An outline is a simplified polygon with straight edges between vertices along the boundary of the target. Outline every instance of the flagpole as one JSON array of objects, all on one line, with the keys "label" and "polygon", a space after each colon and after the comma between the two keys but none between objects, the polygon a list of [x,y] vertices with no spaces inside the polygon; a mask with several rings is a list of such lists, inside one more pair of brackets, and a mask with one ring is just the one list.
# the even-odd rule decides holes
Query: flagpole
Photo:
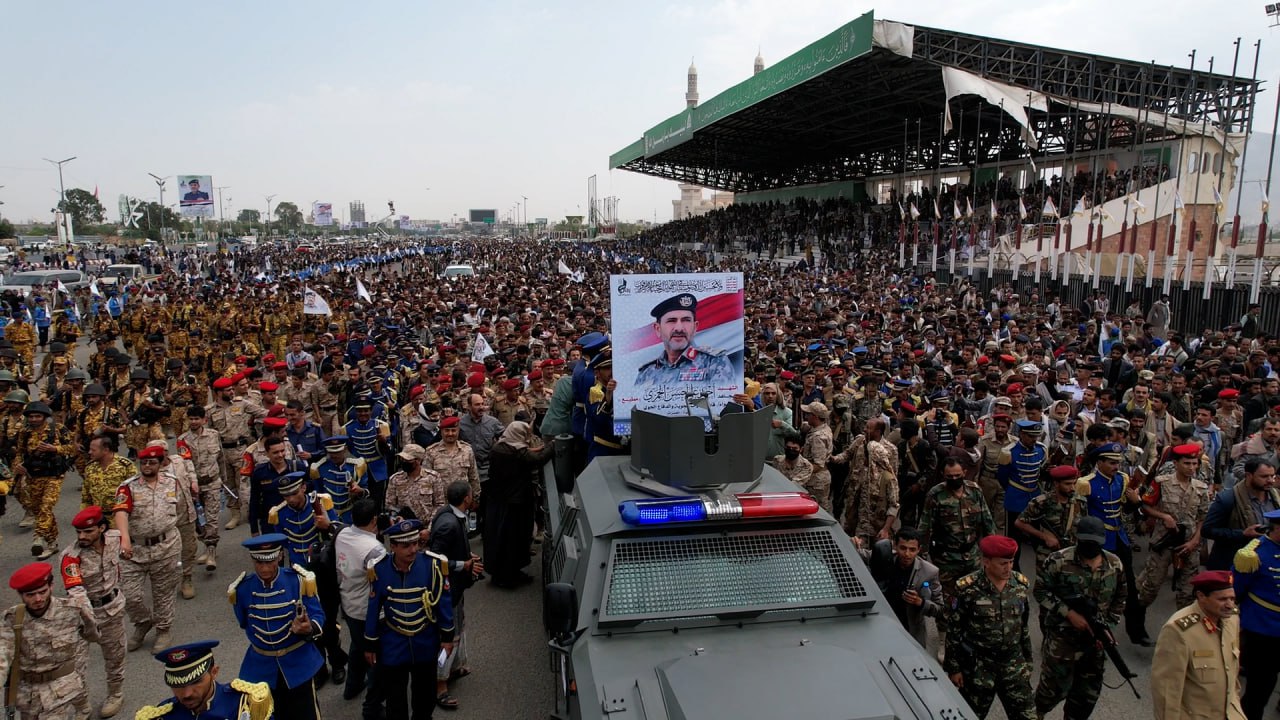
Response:
[{"label": "flagpole", "polygon": [[[1187,257],[1183,282],[1183,290],[1189,290],[1193,269],[1195,244],[1197,240],[1197,213],[1194,209],[1191,214],[1187,244]],[[1205,137],[1208,129],[1208,116],[1207,112],[1203,116],[1200,142],[1196,166],[1196,180],[1193,195],[1193,206],[1198,206],[1200,202],[1199,193],[1200,182],[1203,174]],[[1215,58],[1211,56],[1209,63],[1209,75],[1212,75]],[[1194,76],[1193,78],[1193,92],[1194,90]]]},{"label": "flagpole", "polygon": [[1244,184],[1245,166],[1254,113],[1256,109],[1257,89],[1257,76],[1260,54],[1260,39],[1255,42],[1255,57],[1251,79],[1251,97],[1248,115],[1243,124],[1244,138],[1241,156],[1239,177],[1233,178],[1237,188],[1237,195],[1235,213],[1233,217],[1232,230],[1226,285],[1227,289],[1234,289],[1237,259],[1240,223],[1240,209]]},{"label": "flagpole", "polygon": [[1268,166],[1264,189],[1262,204],[1262,220],[1259,227],[1258,236],[1255,252],[1253,273],[1250,292],[1250,302],[1255,303],[1259,301],[1262,271],[1262,263],[1265,245],[1267,239],[1269,215],[1269,200],[1275,152],[1277,130],[1280,126],[1280,97],[1278,97],[1272,128],[1270,148],[1268,156]]},{"label": "flagpole", "polygon": [[906,243],[905,220],[900,221],[898,251],[898,264],[900,268],[905,267],[905,247]]},{"label": "flagpole", "polygon": [[[1158,228],[1160,195],[1159,188],[1163,181],[1162,165],[1164,161],[1164,153],[1167,140],[1168,108],[1164,108],[1165,112],[1162,113],[1162,129],[1161,140],[1156,160],[1156,191],[1153,203],[1152,218],[1152,224],[1149,243],[1147,269],[1145,286],[1149,288],[1153,287],[1155,268],[1155,255],[1158,238]],[[1155,78],[1155,64],[1153,60],[1152,65],[1152,82]],[[1149,127],[1149,123],[1144,129],[1144,141],[1146,136],[1145,128]],[[1148,119],[1149,121],[1150,110],[1148,106]]]},{"label": "flagpole", "polygon": [[[1207,255],[1202,298],[1208,300],[1211,296],[1213,283],[1216,279],[1216,258],[1219,232],[1221,225],[1221,215],[1225,210],[1224,204],[1221,200],[1221,190],[1222,182],[1227,166],[1224,156],[1227,149],[1226,145],[1230,127],[1230,123],[1224,123],[1222,130],[1222,141],[1218,155],[1220,163],[1220,169],[1216,172],[1217,179],[1212,189],[1214,194],[1213,215]],[[1238,69],[1239,53],[1241,45],[1241,38],[1237,37],[1235,44],[1231,77],[1235,77]]]}]

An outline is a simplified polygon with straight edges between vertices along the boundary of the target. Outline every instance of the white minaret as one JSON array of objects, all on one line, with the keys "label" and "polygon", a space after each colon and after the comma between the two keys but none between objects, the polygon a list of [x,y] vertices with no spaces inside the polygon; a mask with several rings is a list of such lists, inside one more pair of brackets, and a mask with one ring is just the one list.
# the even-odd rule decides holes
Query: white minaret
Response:
[{"label": "white minaret", "polygon": [[765,67],[764,60],[760,51],[758,49],[758,53],[756,57],[754,62],[753,75],[758,74],[763,71],[764,67]]},{"label": "white minaret", "polygon": [[691,59],[691,64],[688,69],[687,78],[687,91],[685,96],[687,108],[693,108],[697,106],[699,98],[697,86],[698,84],[698,77],[696,67]]}]

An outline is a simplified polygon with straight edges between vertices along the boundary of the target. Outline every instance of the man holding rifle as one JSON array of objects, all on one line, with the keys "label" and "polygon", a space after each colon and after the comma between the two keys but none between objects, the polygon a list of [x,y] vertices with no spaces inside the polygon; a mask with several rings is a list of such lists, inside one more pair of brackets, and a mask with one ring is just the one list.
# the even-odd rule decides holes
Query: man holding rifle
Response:
[{"label": "man holding rifle", "polygon": [[[1075,531],[1077,545],[1054,552],[1047,558],[1035,583],[1034,596],[1041,609],[1040,615],[1043,633],[1042,671],[1035,697],[1037,714],[1042,718],[1065,699],[1064,718],[1086,718],[1090,716],[1101,692],[1107,645],[1115,646],[1109,628],[1119,623],[1124,611],[1127,587],[1122,563],[1116,555],[1103,549],[1107,530],[1100,519],[1089,516],[1081,519]],[[1100,637],[1095,628],[1103,630]]]}]

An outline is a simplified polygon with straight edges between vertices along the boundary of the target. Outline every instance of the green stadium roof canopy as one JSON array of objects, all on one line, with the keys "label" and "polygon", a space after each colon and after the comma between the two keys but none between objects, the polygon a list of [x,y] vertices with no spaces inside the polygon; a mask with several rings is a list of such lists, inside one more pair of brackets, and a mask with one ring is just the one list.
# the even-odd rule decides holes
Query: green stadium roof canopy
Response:
[{"label": "green stadium roof canopy", "polygon": [[1162,129],[1113,117],[1101,124],[1075,103],[1096,103],[1148,109],[1195,123],[1207,118],[1216,128],[1239,133],[1250,124],[1256,83],[1248,79],[1016,43],[936,29],[876,21],[869,11],[792,55],[697,106],[668,118],[610,157],[610,167],[733,192],[755,191],[1026,157],[1033,152],[1019,141],[1020,127],[977,95],[959,95],[950,101],[954,129],[944,135],[942,115],[947,103],[941,68],[952,67],[1016,89],[1044,93],[1051,101],[1046,112],[1029,111],[1029,121],[1040,144],[1035,157],[1158,140]]}]

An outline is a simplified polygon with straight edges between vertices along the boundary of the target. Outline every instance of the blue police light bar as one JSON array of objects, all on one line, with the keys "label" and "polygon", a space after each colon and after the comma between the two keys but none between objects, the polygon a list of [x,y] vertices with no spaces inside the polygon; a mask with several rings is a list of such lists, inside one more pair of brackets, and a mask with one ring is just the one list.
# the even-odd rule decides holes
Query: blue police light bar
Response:
[{"label": "blue police light bar", "polygon": [[646,525],[723,520],[799,517],[815,514],[819,509],[817,501],[806,492],[783,492],[779,493],[749,493],[712,497],[683,496],[670,498],[653,498],[625,501],[619,504],[619,512],[622,520],[629,525]]},{"label": "blue police light bar", "polygon": [[697,497],[688,496],[684,497],[629,500],[620,503],[619,510],[622,520],[629,525],[645,525],[704,521],[708,516],[703,500]]}]

